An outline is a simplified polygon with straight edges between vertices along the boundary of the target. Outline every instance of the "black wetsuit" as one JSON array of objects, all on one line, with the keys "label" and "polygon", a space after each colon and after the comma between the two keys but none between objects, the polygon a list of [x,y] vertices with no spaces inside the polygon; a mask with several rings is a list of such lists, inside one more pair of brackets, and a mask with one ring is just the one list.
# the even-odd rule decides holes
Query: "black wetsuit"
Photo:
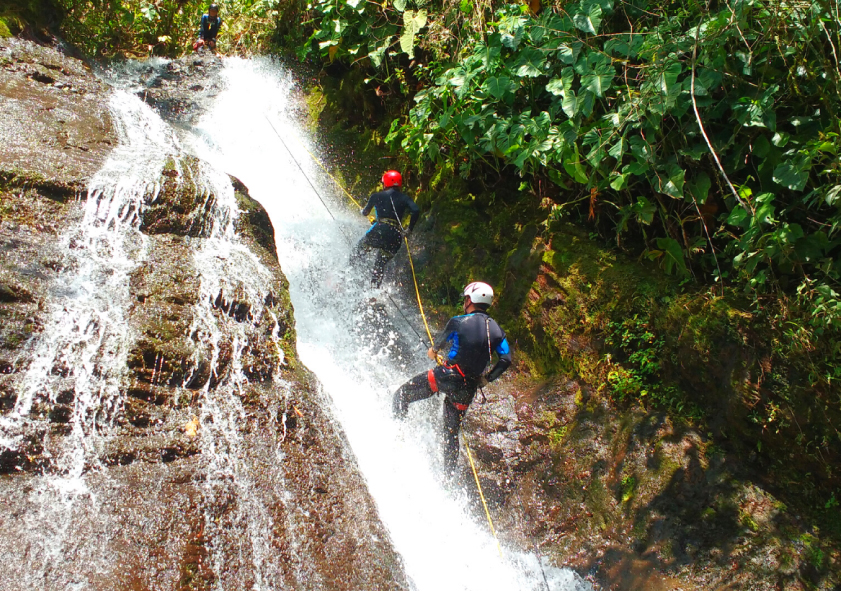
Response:
[{"label": "black wetsuit", "polygon": [[382,280],[385,264],[399,251],[402,241],[401,224],[407,212],[411,215],[408,225],[403,228],[406,232],[411,231],[419,219],[420,210],[416,203],[408,196],[395,187],[391,187],[383,191],[372,194],[361,213],[367,216],[373,209],[377,219],[357,245],[351,257],[351,263],[358,264],[369,252],[374,251],[375,257],[374,266],[372,270],[372,282],[375,286],[379,286]]},{"label": "black wetsuit", "polygon": [[419,374],[407,382],[394,394],[393,409],[395,416],[404,418],[410,403],[428,398],[439,392],[445,392],[444,407],[444,434],[445,440],[444,457],[446,466],[450,469],[455,467],[458,455],[458,434],[461,422],[475,395],[481,377],[491,358],[491,352],[495,352],[498,357],[496,364],[486,376],[489,381],[495,381],[511,364],[510,348],[505,334],[498,324],[484,312],[479,311],[451,318],[441,335],[435,340],[434,349],[441,349],[449,342],[450,348],[445,363],[425,373]]},{"label": "black wetsuit", "polygon": [[221,17],[210,17],[209,14],[204,14],[201,19],[199,34],[199,38],[207,42],[216,42],[216,38],[222,21]]}]

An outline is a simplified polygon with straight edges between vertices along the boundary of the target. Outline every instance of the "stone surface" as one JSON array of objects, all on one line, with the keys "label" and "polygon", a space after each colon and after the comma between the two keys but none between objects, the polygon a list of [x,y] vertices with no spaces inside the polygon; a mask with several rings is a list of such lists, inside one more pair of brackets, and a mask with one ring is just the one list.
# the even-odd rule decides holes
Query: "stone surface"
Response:
[{"label": "stone surface", "polygon": [[0,158],[0,171],[7,175],[18,174],[60,195],[71,195],[84,189],[86,180],[99,170],[105,158],[116,142],[106,100],[110,90],[108,86],[96,78],[81,61],[65,56],[57,51],[15,38],[0,38]]},{"label": "stone surface", "polygon": [[[246,300],[244,284],[204,301],[194,253],[208,237],[216,195],[196,192],[199,162],[186,156],[170,163],[156,180],[162,190],[138,220],[146,258],[129,276],[130,303],[126,320],[132,339],[118,405],[80,418],[95,421],[99,434],[81,479],[55,479],[61,454],[77,435],[80,407],[67,366],[49,368],[58,394],[35,393],[26,437],[12,445],[0,444],[0,559],[8,566],[0,577],[0,590],[89,588],[102,590],[252,588],[258,575],[280,587],[302,589],[406,589],[410,587],[358,469],[316,383],[297,358],[293,313],[286,280],[277,261],[273,229],[266,213],[237,179],[231,179],[239,212],[235,228],[240,241],[268,275],[268,293],[259,306]],[[73,243],[66,231],[80,222],[85,186],[115,143],[107,108],[108,88],[82,64],[51,49],[0,38],[0,349],[0,420],[7,419],[22,391],[21,377],[31,362],[33,347],[44,339],[45,319],[55,295],[70,288]],[[218,88],[209,60],[205,69],[193,59],[165,66],[172,77],[164,77],[147,98],[171,120],[185,121],[197,112],[174,75],[183,68],[203,76],[209,89]],[[213,357],[198,316],[210,312],[209,322],[220,328]],[[251,525],[264,533],[249,539]],[[244,378],[230,389],[232,374]],[[232,416],[234,432],[222,429]]]},{"label": "stone surface", "polygon": [[473,404],[465,422],[485,494],[492,506],[501,538],[526,549],[537,549],[554,564],[571,566],[605,589],[629,590],[716,589],[837,589],[840,556],[836,552],[820,550],[809,526],[775,497],[738,458],[729,456],[706,436],[685,425],[674,425],[665,415],[638,410],[621,413],[590,393],[580,381],[558,378],[536,383],[523,375],[506,383],[495,382],[487,391],[487,404]]}]

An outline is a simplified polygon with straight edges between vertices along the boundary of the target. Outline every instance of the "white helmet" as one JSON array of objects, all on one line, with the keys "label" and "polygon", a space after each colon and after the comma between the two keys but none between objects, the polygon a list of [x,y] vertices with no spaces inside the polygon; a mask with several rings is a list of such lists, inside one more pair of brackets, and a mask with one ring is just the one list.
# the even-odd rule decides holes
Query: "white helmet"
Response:
[{"label": "white helmet", "polygon": [[469,297],[472,303],[477,304],[483,304],[489,306],[492,304],[494,296],[493,290],[491,286],[482,282],[472,282],[466,286],[463,293],[463,297]]}]

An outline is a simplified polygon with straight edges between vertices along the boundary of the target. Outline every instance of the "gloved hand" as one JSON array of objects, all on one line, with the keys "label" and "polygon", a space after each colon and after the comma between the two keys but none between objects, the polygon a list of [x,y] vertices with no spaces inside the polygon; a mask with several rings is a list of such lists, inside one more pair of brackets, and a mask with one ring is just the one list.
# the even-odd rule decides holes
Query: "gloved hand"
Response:
[{"label": "gloved hand", "polygon": [[486,375],[483,375],[479,377],[478,382],[478,387],[480,388],[484,388],[488,386],[489,382]]}]

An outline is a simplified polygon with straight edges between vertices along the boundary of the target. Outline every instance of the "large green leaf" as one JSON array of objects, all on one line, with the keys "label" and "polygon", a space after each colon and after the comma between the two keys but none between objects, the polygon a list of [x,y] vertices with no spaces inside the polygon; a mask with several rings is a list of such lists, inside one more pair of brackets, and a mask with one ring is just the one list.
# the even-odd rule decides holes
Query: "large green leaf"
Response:
[{"label": "large green leaf", "polygon": [[556,96],[562,96],[565,94],[565,90],[563,80],[560,78],[553,78],[545,87],[547,91]]},{"label": "large green leaf", "polygon": [[572,42],[570,43],[562,43],[558,49],[558,56],[561,62],[568,65],[573,65],[577,60],[583,44],[579,42]]},{"label": "large green leaf", "polygon": [[797,191],[802,191],[808,180],[808,170],[804,170],[792,163],[784,163],[779,165],[774,169],[773,176],[773,181],[782,186]]},{"label": "large green leaf", "polygon": [[664,65],[662,70],[657,77],[657,84],[662,94],[669,95],[677,82],[677,79],[682,70],[682,66],[678,59],[671,57]]},{"label": "large green leaf", "polygon": [[705,172],[702,171],[697,174],[694,180],[688,184],[688,188],[692,195],[696,200],[698,204],[704,204],[708,197],[710,189],[712,185],[711,180]]},{"label": "large green leaf", "polygon": [[394,0],[393,5],[396,10],[400,12],[402,12],[406,9],[407,0]]},{"label": "large green leaf", "polygon": [[580,106],[578,98],[574,92],[572,91],[566,93],[563,99],[562,108],[565,114],[571,119],[575,117],[579,113]]},{"label": "large green leaf", "polygon": [[583,167],[581,161],[577,144],[574,147],[574,157],[567,151],[565,156],[563,159],[563,165],[567,173],[577,182],[581,184],[587,184],[589,180]]},{"label": "large green leaf", "polygon": [[666,194],[674,198],[682,198],[685,179],[685,171],[677,166],[673,165],[668,168],[668,172],[664,175],[662,172],[658,173],[658,188],[659,192]]},{"label": "large green leaf", "polygon": [[682,276],[688,275],[688,270],[686,266],[682,249],[679,243],[675,240],[671,238],[658,238],[656,242],[658,248],[663,258],[663,265],[667,273]]},{"label": "large green leaf", "polygon": [[620,137],[619,141],[613,146],[609,149],[608,154],[620,162],[627,148],[627,142],[624,137]]},{"label": "large green leaf", "polygon": [[542,51],[532,48],[528,48],[520,52],[519,58],[515,64],[517,75],[523,77],[536,77],[543,74],[543,67],[546,61],[546,55]]},{"label": "large green leaf", "polygon": [[372,63],[375,68],[379,68],[383,61],[385,53],[387,49],[391,42],[391,36],[384,41],[382,45],[378,47],[373,51],[369,52],[368,56]]},{"label": "large green leaf", "polygon": [[426,25],[427,19],[427,12],[424,8],[416,12],[412,10],[406,10],[403,14],[404,31],[400,38],[400,45],[403,52],[407,53],[410,58],[414,58],[414,43],[416,34]]},{"label": "large green leaf", "polygon": [[516,90],[517,86],[511,79],[506,76],[502,76],[498,77],[492,77],[487,80],[485,84],[486,91],[499,101],[507,98]]},{"label": "large green leaf", "polygon": [[603,11],[600,5],[593,3],[584,3],[581,7],[581,12],[574,15],[573,20],[575,27],[585,32],[592,34],[597,34],[599,28],[602,20]]},{"label": "large green leaf", "polygon": [[598,70],[585,75],[581,79],[582,86],[589,89],[598,97],[603,97],[605,91],[610,87],[616,71],[610,66],[600,66]]}]

